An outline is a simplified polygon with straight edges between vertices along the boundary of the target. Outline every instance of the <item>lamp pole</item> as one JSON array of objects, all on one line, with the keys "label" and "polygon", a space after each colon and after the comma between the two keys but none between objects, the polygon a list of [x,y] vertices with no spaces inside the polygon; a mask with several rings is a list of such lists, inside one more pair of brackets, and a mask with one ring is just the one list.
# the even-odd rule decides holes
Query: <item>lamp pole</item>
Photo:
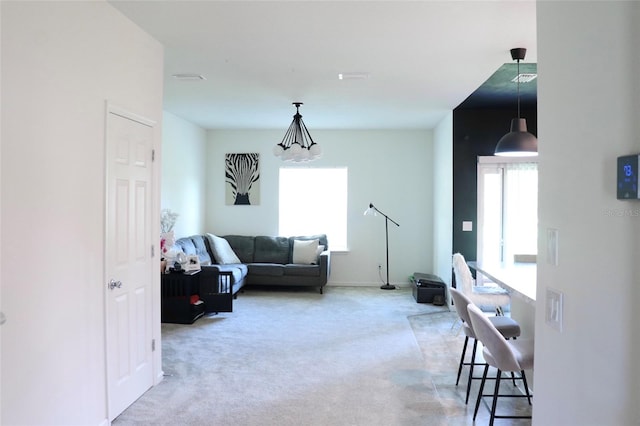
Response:
[{"label": "lamp pole", "polygon": [[373,210],[374,211],[385,217],[385,224],[386,258],[386,283],[379,288],[386,290],[396,289],[395,285],[391,285],[389,282],[389,254],[388,231],[388,224],[390,220],[394,224],[399,227],[399,224],[382,212],[371,203],[369,205],[369,211]]}]

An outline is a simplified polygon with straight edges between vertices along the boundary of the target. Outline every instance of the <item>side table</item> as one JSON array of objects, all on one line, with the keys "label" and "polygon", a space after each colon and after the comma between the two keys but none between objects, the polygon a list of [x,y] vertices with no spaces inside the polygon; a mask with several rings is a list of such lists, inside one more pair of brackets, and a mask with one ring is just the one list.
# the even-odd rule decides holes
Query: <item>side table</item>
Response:
[{"label": "side table", "polygon": [[199,285],[200,271],[191,271],[182,273],[167,273],[161,274],[161,321],[168,323],[191,324],[197,319],[204,315],[205,309],[205,303],[199,299]]}]

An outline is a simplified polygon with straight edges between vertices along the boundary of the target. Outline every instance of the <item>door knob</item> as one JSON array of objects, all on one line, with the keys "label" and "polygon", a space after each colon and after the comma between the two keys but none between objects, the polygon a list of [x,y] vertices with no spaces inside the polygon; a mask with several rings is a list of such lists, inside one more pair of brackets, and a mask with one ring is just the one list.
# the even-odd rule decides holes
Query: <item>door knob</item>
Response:
[{"label": "door knob", "polygon": [[109,289],[113,290],[115,288],[121,288],[122,284],[122,282],[121,281],[117,281],[113,279],[111,279],[108,284]]}]

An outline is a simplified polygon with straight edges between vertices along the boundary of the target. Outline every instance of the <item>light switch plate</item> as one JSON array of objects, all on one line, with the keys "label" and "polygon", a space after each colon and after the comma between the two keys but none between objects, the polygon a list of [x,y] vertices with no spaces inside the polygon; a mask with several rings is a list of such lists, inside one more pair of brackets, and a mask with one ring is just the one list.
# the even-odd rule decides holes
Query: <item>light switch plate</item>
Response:
[{"label": "light switch plate", "polygon": [[561,332],[562,332],[563,320],[563,293],[557,290],[546,287],[545,308],[545,322],[551,327]]},{"label": "light switch plate", "polygon": [[471,221],[463,221],[462,224],[462,231],[467,232],[469,232],[473,230],[473,222]]}]

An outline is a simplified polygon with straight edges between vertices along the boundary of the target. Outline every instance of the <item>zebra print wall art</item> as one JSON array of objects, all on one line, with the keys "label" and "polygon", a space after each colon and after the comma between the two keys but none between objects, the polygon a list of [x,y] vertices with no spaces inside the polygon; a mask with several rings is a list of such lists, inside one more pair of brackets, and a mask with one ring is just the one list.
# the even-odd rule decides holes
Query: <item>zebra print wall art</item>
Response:
[{"label": "zebra print wall art", "polygon": [[259,205],[260,199],[260,187],[259,180],[260,176],[259,169],[259,153],[229,153],[225,155],[225,183],[226,188],[225,195],[225,199],[226,205]]}]

